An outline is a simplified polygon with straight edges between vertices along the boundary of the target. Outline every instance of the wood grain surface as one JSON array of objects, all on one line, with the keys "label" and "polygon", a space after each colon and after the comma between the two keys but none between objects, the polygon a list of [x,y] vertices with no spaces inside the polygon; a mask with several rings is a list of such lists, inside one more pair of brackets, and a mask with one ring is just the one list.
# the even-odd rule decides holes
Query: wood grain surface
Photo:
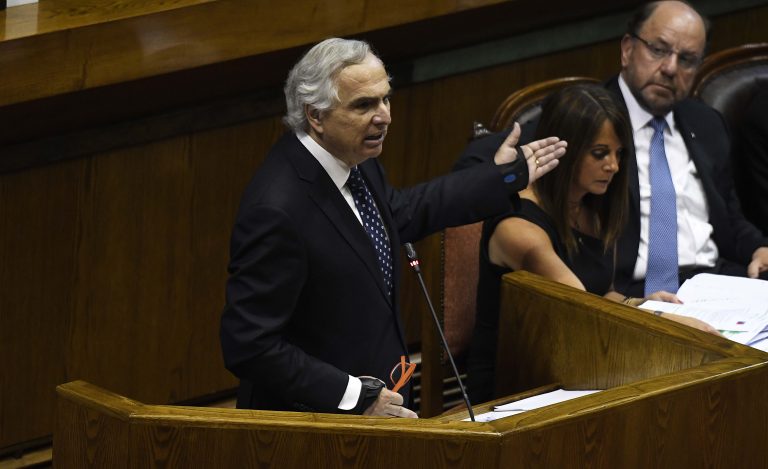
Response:
[{"label": "wood grain surface", "polygon": [[[579,362],[520,360],[514,366],[534,370],[528,375],[539,376],[539,369],[556,377],[563,376],[577,383],[520,384],[525,390],[495,402],[512,401],[559,387],[578,390],[579,384],[600,382],[608,367],[616,375],[602,392],[488,423],[462,422],[467,413],[463,409],[438,418],[418,420],[303,413],[145,405],[81,381],[60,385],[53,462],[63,468],[93,465],[116,467],[349,467],[388,468],[394,465],[420,468],[509,467],[728,467],[737,452],[739,467],[762,467],[768,452],[764,443],[768,406],[763,397],[768,380],[768,354],[744,347],[732,347],[725,341],[646,314],[650,321],[633,313],[625,306],[597,297],[588,305],[572,309],[571,289],[523,272],[505,276],[504,316],[558,316],[562,327],[572,330],[565,344],[578,343],[586,350],[603,350],[603,355],[618,355],[636,345],[621,342],[624,337],[635,336],[664,350],[671,365],[650,367],[641,361],[618,365],[597,355]],[[516,350],[508,341],[539,333],[535,321],[517,321],[519,332],[503,337],[499,349]],[[707,356],[702,363],[685,363],[691,356],[699,356],[704,350]],[[474,406],[477,413],[490,410],[492,402]],[[539,354],[552,353],[541,346]],[[602,332],[591,335],[590,327]],[[499,368],[499,375],[511,371]]]}]

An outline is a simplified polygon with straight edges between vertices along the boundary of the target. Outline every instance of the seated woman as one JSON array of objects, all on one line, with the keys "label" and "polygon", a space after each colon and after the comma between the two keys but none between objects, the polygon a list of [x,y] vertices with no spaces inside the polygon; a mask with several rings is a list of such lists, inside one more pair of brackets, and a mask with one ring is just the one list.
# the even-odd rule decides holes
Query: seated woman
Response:
[{"label": "seated woman", "polygon": [[[481,246],[476,323],[468,365],[468,390],[470,399],[478,404],[493,398],[501,275],[516,270],[525,270],[567,285],[635,306],[645,300],[625,297],[612,289],[614,265],[614,246],[625,221],[628,203],[628,175],[622,161],[633,149],[631,128],[625,112],[607,89],[594,85],[577,85],[555,92],[545,101],[536,135],[556,135],[568,142],[568,147],[557,168],[521,193],[521,208],[484,222]],[[665,313],[661,316],[717,334],[711,326],[696,319]],[[676,295],[667,292],[657,292],[647,298],[680,303]]]}]

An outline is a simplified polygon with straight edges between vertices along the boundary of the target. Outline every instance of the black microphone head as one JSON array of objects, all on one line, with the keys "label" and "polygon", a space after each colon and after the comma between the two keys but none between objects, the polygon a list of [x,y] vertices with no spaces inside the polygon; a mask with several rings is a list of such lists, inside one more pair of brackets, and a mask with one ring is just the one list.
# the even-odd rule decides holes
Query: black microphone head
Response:
[{"label": "black microphone head", "polygon": [[417,259],[417,254],[414,247],[412,243],[408,242],[404,244],[404,245],[408,259],[412,261]]}]

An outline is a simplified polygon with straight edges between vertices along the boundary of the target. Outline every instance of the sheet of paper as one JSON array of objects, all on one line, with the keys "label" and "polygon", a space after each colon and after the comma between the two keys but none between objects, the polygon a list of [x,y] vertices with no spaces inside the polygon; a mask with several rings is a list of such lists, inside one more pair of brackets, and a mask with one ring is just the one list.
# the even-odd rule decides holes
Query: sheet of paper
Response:
[{"label": "sheet of paper", "polygon": [[569,390],[558,389],[554,391],[534,396],[524,399],[503,405],[495,406],[494,410],[499,411],[510,411],[514,410],[525,411],[532,410],[591,394],[600,391],[597,390],[567,391]]},{"label": "sheet of paper", "polygon": [[38,3],[38,0],[7,0],[7,7],[11,7],[16,6],[33,3]]},{"label": "sheet of paper", "polygon": [[[493,411],[474,416],[477,422],[486,422],[518,414],[527,411],[566,401],[601,391],[599,390],[588,390],[570,391],[559,389],[554,391],[534,396],[507,404],[494,407]],[[464,421],[471,421],[467,417]]]},{"label": "sheet of paper", "polygon": [[648,301],[639,306],[641,308],[654,311],[660,311],[698,318],[708,323],[717,329],[742,332],[752,331],[758,328],[755,333],[761,332],[768,318],[768,314],[763,308],[757,309],[744,305],[736,305],[732,304],[726,307],[714,306],[705,303],[687,304],[676,304],[657,301]]},{"label": "sheet of paper", "polygon": [[761,351],[768,352],[768,337],[767,337],[760,340],[758,340],[751,343],[749,345],[754,348],[761,350]]},{"label": "sheet of paper", "polygon": [[719,302],[723,303],[732,302],[761,305],[764,307],[768,307],[768,281],[764,280],[709,274],[699,274],[684,282],[677,294],[685,304]]},{"label": "sheet of paper", "polygon": [[[475,422],[488,422],[499,419],[518,414],[524,411],[492,411],[481,414],[475,415]],[[464,419],[464,421],[471,421],[471,419],[469,418]]]},{"label": "sheet of paper", "polygon": [[754,346],[757,348],[755,344],[766,339],[768,339],[768,331],[764,330],[758,334],[753,338],[750,341],[747,345]]}]

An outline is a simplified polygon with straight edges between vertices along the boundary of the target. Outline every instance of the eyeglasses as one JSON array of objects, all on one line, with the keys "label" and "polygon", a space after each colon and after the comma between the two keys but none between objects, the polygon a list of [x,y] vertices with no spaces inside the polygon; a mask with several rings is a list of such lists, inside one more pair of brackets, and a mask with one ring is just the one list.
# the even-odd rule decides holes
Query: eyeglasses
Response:
[{"label": "eyeglasses", "polygon": [[401,356],[400,362],[394,366],[390,374],[390,379],[393,385],[392,391],[397,392],[409,381],[414,372],[416,367],[416,363],[407,363],[405,356]]},{"label": "eyeglasses", "polygon": [[631,36],[635,39],[639,40],[646,48],[650,55],[655,60],[664,60],[676,53],[678,60],[678,65],[685,70],[693,70],[701,64],[702,58],[695,54],[676,51],[668,47],[650,42],[633,33]]}]

